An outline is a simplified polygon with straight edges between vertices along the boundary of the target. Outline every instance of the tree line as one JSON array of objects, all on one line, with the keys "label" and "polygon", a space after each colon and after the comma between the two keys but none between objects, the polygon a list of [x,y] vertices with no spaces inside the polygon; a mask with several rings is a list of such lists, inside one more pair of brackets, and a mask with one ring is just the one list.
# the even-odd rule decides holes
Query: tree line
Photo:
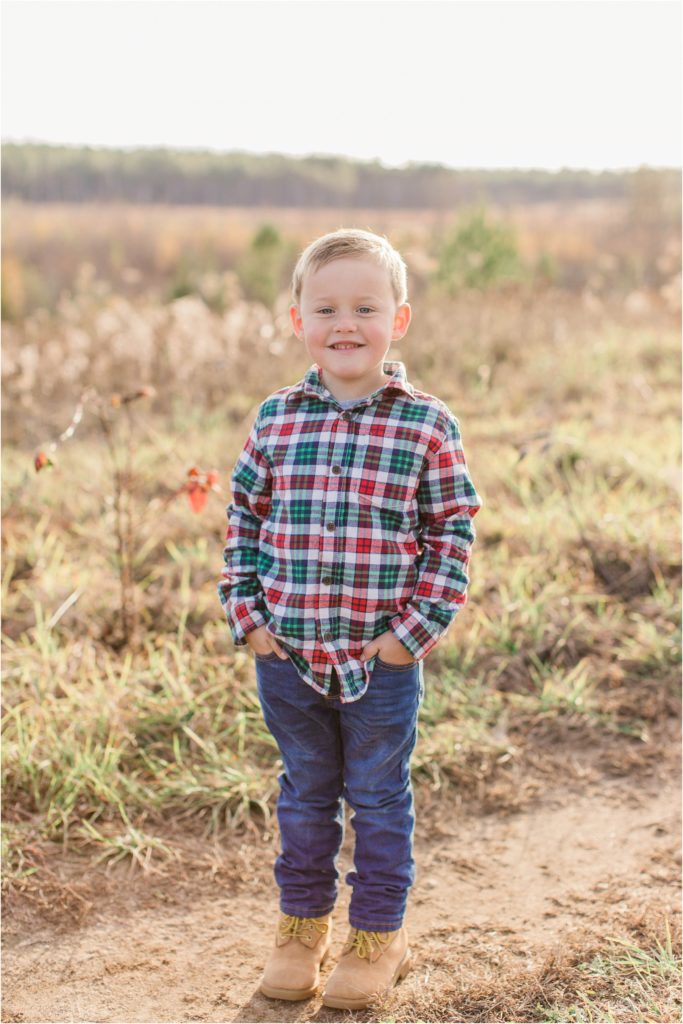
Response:
[{"label": "tree line", "polygon": [[[628,196],[630,179],[639,171],[533,170],[452,169],[436,163],[410,163],[400,168],[386,167],[379,161],[358,161],[339,156],[292,157],[283,155],[146,148],[129,150],[100,147],[7,143],[2,146],[2,185],[4,196],[36,202],[126,201],[140,203],[246,206],[370,208],[447,208],[477,202],[491,202],[502,206],[550,200],[617,199]],[[665,177],[667,188],[680,189],[679,169],[647,169],[647,173]]]}]

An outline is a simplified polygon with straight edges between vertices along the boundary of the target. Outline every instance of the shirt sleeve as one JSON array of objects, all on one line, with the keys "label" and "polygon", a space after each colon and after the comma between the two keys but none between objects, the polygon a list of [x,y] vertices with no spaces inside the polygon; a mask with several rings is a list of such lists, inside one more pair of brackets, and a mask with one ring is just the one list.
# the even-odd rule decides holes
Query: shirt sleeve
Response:
[{"label": "shirt sleeve", "polygon": [[218,593],[230,627],[234,644],[240,646],[246,645],[245,634],[267,623],[263,592],[257,573],[257,561],[261,524],[271,511],[272,477],[270,466],[259,447],[260,410],[233,471],[231,479],[232,501],[227,507],[228,524],[223,555],[224,566],[218,586]]},{"label": "shirt sleeve", "polygon": [[471,550],[476,534],[472,520],[483,504],[469,475],[461,440],[458,421],[452,415],[448,420],[446,434],[439,448],[431,454],[421,476],[417,494],[422,526],[420,540],[423,549],[418,558],[419,573],[414,591],[404,611],[390,620],[389,627],[418,662],[435,646],[467,599],[468,571]]}]

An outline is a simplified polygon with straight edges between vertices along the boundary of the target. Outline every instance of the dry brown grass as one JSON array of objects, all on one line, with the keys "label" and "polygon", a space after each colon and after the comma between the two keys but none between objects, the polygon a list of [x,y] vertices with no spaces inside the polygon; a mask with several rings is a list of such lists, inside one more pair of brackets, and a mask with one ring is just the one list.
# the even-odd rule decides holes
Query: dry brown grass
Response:
[{"label": "dry brown grass", "polygon": [[[137,299],[149,293],[156,301],[189,273],[196,279],[236,270],[240,259],[261,226],[271,223],[280,233],[292,257],[314,237],[339,227],[357,226],[388,235],[405,256],[410,268],[414,291],[433,268],[435,245],[461,218],[463,211],[328,209],[174,207],[128,204],[29,204],[10,199],[3,208],[3,305],[17,321],[43,305],[53,309],[63,291],[70,292],[84,265],[91,265],[98,280],[110,283],[114,294]],[[491,217],[514,228],[519,253],[530,266],[542,258],[553,261],[562,286],[598,294],[616,289],[620,296],[641,287],[658,287],[674,280],[680,271],[681,248],[676,197],[634,194],[622,201],[539,202],[532,205],[488,208]],[[291,269],[284,267],[283,288]],[[674,284],[670,301],[676,301]]]}]

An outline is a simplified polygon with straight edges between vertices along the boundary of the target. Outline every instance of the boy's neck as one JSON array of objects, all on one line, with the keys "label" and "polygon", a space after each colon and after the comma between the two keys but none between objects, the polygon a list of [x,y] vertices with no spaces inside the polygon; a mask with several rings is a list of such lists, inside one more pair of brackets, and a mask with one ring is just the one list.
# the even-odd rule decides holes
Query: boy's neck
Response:
[{"label": "boy's neck", "polygon": [[339,401],[365,398],[383,386],[388,381],[388,376],[384,373],[382,364],[375,375],[356,381],[349,381],[339,380],[331,376],[320,368],[319,373],[321,382],[333,397]]}]

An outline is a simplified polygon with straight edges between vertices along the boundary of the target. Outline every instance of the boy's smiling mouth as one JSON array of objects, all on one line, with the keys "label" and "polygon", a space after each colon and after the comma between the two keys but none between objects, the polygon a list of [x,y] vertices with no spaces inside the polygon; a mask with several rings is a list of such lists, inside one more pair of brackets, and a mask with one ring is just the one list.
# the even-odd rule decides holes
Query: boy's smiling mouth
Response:
[{"label": "boy's smiling mouth", "polygon": [[359,343],[347,342],[339,342],[335,343],[328,347],[334,350],[338,350],[342,351],[347,350],[351,350],[364,346]]}]

